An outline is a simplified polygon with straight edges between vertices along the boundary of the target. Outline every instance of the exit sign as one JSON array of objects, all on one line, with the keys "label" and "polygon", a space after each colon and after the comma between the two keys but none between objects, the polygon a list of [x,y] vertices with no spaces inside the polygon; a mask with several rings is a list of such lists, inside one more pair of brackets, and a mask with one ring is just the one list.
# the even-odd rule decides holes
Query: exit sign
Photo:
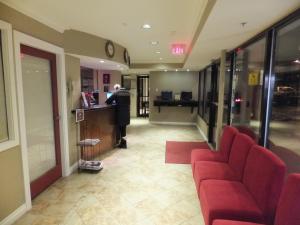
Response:
[{"label": "exit sign", "polygon": [[185,44],[173,44],[172,47],[172,54],[175,55],[181,55],[185,54],[185,48],[186,48]]}]

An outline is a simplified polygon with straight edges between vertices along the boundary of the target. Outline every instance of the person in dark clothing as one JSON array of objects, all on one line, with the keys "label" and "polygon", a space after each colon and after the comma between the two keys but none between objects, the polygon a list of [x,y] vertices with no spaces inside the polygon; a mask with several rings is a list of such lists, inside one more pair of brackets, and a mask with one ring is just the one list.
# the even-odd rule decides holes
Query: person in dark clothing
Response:
[{"label": "person in dark clothing", "polygon": [[118,147],[123,148],[127,148],[127,142],[125,138],[126,134],[126,126],[130,124],[130,92],[124,89],[121,89],[119,83],[114,86],[115,91],[106,101],[107,104],[116,104],[116,121],[117,127],[116,138],[118,145]]}]

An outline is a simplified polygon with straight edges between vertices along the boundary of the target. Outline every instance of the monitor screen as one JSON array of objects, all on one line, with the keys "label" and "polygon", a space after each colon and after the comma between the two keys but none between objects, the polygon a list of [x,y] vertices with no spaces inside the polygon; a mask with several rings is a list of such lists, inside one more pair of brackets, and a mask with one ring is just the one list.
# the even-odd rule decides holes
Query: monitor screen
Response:
[{"label": "monitor screen", "polygon": [[107,92],[106,95],[107,99],[111,96],[112,96],[113,93],[111,92]]}]

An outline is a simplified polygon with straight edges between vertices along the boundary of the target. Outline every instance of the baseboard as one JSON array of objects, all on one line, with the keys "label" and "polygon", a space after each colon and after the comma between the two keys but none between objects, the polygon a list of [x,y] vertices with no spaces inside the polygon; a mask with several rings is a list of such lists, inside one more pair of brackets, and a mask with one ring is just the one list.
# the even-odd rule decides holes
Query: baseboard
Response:
[{"label": "baseboard", "polygon": [[197,123],[196,126],[197,127],[199,132],[206,142],[207,140],[208,142],[208,139],[204,133],[201,129],[199,125]]},{"label": "baseboard", "polygon": [[0,220],[0,225],[10,225],[17,221],[21,216],[25,214],[27,210],[26,205],[26,203],[25,203],[22,205],[13,212],[11,214],[1,221]]},{"label": "baseboard", "polygon": [[169,122],[161,121],[163,122],[159,121],[150,121],[151,124],[166,125],[175,125],[190,126],[196,126],[196,123],[194,122]]},{"label": "baseboard", "polygon": [[70,165],[69,170],[67,176],[71,175],[72,173],[78,169],[78,162],[74,163],[71,167]]}]

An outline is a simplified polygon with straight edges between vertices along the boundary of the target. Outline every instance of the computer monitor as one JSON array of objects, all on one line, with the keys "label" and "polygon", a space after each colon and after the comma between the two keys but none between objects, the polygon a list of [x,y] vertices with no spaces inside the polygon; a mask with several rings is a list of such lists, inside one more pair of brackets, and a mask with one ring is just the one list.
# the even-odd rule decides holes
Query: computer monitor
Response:
[{"label": "computer monitor", "polygon": [[111,92],[107,92],[106,95],[107,99],[111,97],[113,93]]},{"label": "computer monitor", "polygon": [[181,100],[184,101],[191,101],[192,99],[192,92],[188,92],[182,91],[181,94]]},{"label": "computer monitor", "polygon": [[167,101],[171,101],[172,99],[172,91],[162,91],[161,94],[161,99]]}]

